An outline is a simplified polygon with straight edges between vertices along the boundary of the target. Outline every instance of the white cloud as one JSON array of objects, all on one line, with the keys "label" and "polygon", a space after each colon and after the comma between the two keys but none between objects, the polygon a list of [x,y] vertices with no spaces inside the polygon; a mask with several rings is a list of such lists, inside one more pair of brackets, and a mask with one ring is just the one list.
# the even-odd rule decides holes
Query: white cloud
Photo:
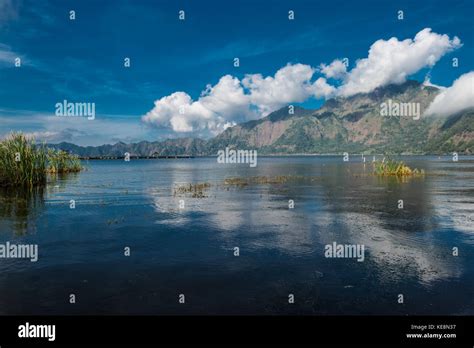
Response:
[{"label": "white cloud", "polygon": [[439,94],[434,99],[425,112],[425,115],[450,115],[470,107],[474,107],[474,71],[462,75],[456,80],[454,82],[452,86],[445,89]]},{"label": "white cloud", "polygon": [[24,55],[17,52],[13,51],[11,47],[5,44],[1,43],[0,44],[0,68],[14,68],[15,64],[15,59],[20,57],[21,61],[21,65],[24,66],[24,65],[35,66],[34,62]]},{"label": "white cloud", "polygon": [[18,55],[12,51],[10,47],[6,45],[0,43],[0,65],[8,65],[13,66],[15,58],[19,56]]},{"label": "white cloud", "polygon": [[323,63],[319,66],[319,68],[322,74],[323,74],[328,78],[339,79],[344,78],[347,72],[346,66],[341,60],[337,59],[330,63],[332,64],[327,65]]},{"label": "white cloud", "polygon": [[155,101],[155,107],[142,117],[143,122],[165,128],[169,128],[178,133],[201,131],[208,131],[214,134],[225,129],[239,121],[241,122],[246,120],[250,117],[251,113],[249,109],[249,97],[245,95],[239,80],[229,75],[224,75],[215,86],[208,85],[197,101],[193,101],[191,97],[185,92],[176,92],[170,95]]},{"label": "white cloud", "polygon": [[251,103],[257,106],[262,115],[266,115],[271,112],[291,102],[302,102],[312,96],[314,88],[311,83],[311,79],[315,73],[315,69],[308,65],[300,64],[289,64],[277,71],[274,77],[269,76],[264,78],[259,74],[246,75],[242,82],[243,86],[249,90]]},{"label": "white cloud", "polygon": [[244,94],[244,91],[238,79],[229,75],[224,75],[215,86],[208,85],[199,100],[203,107],[218,115],[223,119],[227,121],[240,117],[245,119],[250,115],[247,109],[248,105],[248,96]]},{"label": "white cloud", "polygon": [[323,98],[327,99],[333,97],[336,92],[336,88],[333,86],[328,84],[326,79],[321,77],[317,79],[313,85],[313,92],[316,98]]},{"label": "white cloud", "polygon": [[195,102],[186,92],[177,92],[155,101],[155,107],[142,117],[143,122],[159,127],[168,128],[178,133],[199,132],[214,135],[237,123],[259,118],[289,103],[296,102],[302,102],[313,96],[320,97],[327,97],[336,89],[328,84],[324,78],[320,78],[313,84],[311,80],[316,70],[309,65],[297,64],[289,64],[275,72],[274,76],[264,77],[260,74],[247,74],[241,81],[237,78],[229,75],[223,76],[215,86],[208,85]]},{"label": "white cloud", "polygon": [[46,141],[45,142],[57,141],[58,137],[62,134],[60,132],[50,131],[36,131],[32,132],[29,132],[23,133],[27,138],[31,138],[37,140],[40,142]]},{"label": "white cloud", "polygon": [[426,67],[432,67],[444,55],[449,52],[462,46],[460,39],[456,36],[451,40],[448,35],[442,35],[432,32],[430,28],[425,28],[415,35],[414,39],[408,39],[401,41],[394,37],[388,40],[378,40],[370,47],[368,57],[357,61],[356,66],[347,75],[342,86],[339,89],[337,93],[343,96],[349,96],[358,93],[365,93],[370,92],[378,87],[393,83],[400,84],[406,81],[407,77]]},{"label": "white cloud", "polygon": [[105,144],[111,144],[121,141],[130,143],[145,140],[151,141],[156,140],[158,131],[152,131],[139,122],[140,117],[131,115],[109,115],[97,114],[95,120],[89,120],[85,117],[59,117],[54,115],[54,111],[49,113],[32,111],[0,109],[0,138],[7,136],[12,132],[22,132],[34,137],[39,144],[44,141],[49,143],[70,142],[78,145],[91,146],[95,146]]},{"label": "white cloud", "polygon": [[445,87],[440,85],[434,84],[431,81],[430,77],[428,76],[426,76],[424,82],[423,81],[423,86],[430,87],[434,87],[443,90],[447,88]]}]

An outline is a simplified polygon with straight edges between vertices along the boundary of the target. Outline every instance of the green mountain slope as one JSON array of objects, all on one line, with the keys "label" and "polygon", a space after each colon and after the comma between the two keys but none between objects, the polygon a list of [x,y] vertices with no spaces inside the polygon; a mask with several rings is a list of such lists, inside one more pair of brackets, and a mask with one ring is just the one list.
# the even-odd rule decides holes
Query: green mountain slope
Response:
[{"label": "green mountain slope", "polygon": [[250,125],[242,124],[231,128],[209,141],[209,149],[215,150],[231,146],[239,148],[258,148],[261,153],[276,154],[309,153],[337,153],[341,152],[390,153],[398,154],[439,153],[455,151],[462,153],[474,153],[472,126],[474,120],[472,111],[467,110],[459,114],[444,118],[436,117],[402,117],[381,115],[381,104],[390,100],[394,103],[419,103],[421,115],[439,92],[438,88],[424,86],[414,81],[409,81],[401,85],[392,85],[380,88],[369,94],[360,94],[347,98],[330,99],[318,110],[308,110],[298,109],[292,117],[281,117],[282,113],[288,113],[288,107],[278,111],[279,118],[273,114]]}]

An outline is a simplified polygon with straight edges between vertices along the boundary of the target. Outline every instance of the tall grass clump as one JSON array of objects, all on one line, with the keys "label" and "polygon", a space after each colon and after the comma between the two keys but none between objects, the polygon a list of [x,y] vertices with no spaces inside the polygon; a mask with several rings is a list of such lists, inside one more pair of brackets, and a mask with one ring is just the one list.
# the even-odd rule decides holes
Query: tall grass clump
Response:
[{"label": "tall grass clump", "polygon": [[381,176],[414,176],[425,175],[424,170],[412,169],[402,161],[396,161],[392,159],[385,159],[385,158],[381,161],[374,162],[374,174]]},{"label": "tall grass clump", "polygon": [[49,149],[44,145],[37,145],[33,139],[28,137],[21,133],[13,133],[8,137],[0,142],[0,186],[33,186],[47,183],[47,173],[60,173],[77,172],[82,169],[79,158],[63,151]]},{"label": "tall grass clump", "polygon": [[82,169],[78,155],[73,155],[61,150],[48,149],[48,153],[47,156],[48,160],[48,164],[47,173],[56,173],[60,174],[63,173],[78,172]]},{"label": "tall grass clump", "polygon": [[46,183],[47,153],[44,147],[36,145],[33,139],[29,139],[24,135],[20,133],[13,133],[8,137],[0,142],[0,183],[2,186],[19,185],[26,185],[30,186]]}]

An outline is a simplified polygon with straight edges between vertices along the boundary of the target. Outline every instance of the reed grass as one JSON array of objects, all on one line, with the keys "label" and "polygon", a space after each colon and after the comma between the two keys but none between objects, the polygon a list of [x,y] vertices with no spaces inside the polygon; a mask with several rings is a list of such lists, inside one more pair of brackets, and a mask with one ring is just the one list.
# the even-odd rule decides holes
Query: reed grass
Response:
[{"label": "reed grass", "polygon": [[48,149],[48,156],[47,154],[48,161],[48,165],[47,172],[50,173],[59,173],[59,174],[63,173],[78,172],[82,169],[80,161],[78,155],[73,155],[61,150]]},{"label": "reed grass", "polygon": [[402,161],[396,161],[392,159],[385,159],[385,157],[382,161],[378,161],[374,162],[374,174],[381,176],[420,176],[425,174],[424,170],[412,169]]},{"label": "reed grass", "polygon": [[48,149],[44,144],[38,145],[33,138],[30,138],[21,133],[13,133],[0,142],[0,186],[33,186],[47,183],[47,173],[60,173],[77,172],[82,169],[79,158],[64,151]]}]

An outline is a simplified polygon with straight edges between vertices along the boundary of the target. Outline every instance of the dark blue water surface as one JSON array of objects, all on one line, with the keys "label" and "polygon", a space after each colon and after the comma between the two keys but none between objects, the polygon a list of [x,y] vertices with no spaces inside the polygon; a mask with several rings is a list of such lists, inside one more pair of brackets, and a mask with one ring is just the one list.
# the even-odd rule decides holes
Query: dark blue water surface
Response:
[{"label": "dark blue water surface", "polygon": [[[461,157],[456,163],[449,157],[404,157],[408,165],[426,170],[426,177],[403,179],[371,176],[371,157],[364,166],[359,155],[344,163],[341,157],[258,157],[258,166],[218,164],[215,158],[203,158],[172,160],[92,161],[85,163],[88,171],[52,180],[47,187],[30,192],[0,191],[0,243],[38,243],[40,259],[35,263],[25,259],[0,259],[0,314],[395,314],[474,314],[474,157]],[[324,245],[333,243],[365,245],[365,260],[324,257]],[[291,176],[291,180],[273,183],[251,183],[247,185],[225,185],[224,180],[231,177],[248,178],[257,176]],[[190,183],[210,183],[202,198],[188,193],[175,193],[173,188]],[[76,294],[76,304],[69,304],[69,294]],[[288,209],[288,200],[295,200],[295,209]],[[131,256],[124,256],[124,247],[131,247]],[[179,294],[185,294],[185,305],[178,302]],[[288,303],[288,294],[294,294],[295,304]],[[70,199],[76,200],[76,209],[70,209]],[[404,200],[404,209],[398,209],[398,199]],[[240,256],[234,256],[234,247],[240,247]],[[405,303],[398,303],[398,294],[403,294]],[[180,199],[184,199],[185,209],[179,209]],[[453,256],[453,247],[458,247],[459,255]]]}]

